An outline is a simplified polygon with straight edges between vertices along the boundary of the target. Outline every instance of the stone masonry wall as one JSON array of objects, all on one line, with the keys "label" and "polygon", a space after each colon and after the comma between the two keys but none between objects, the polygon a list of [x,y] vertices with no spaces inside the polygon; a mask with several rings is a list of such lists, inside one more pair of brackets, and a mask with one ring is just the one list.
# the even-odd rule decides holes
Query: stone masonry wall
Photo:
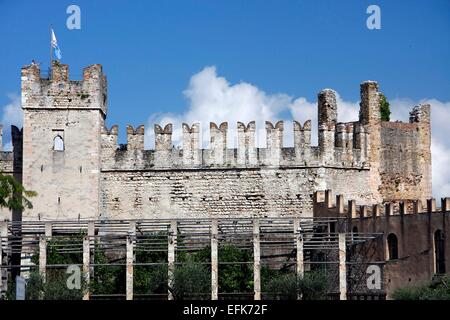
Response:
[{"label": "stone masonry wall", "polygon": [[[286,148],[283,144],[284,121],[265,123],[267,143],[265,148],[256,148],[256,122],[237,124],[238,145],[235,149],[227,148],[228,123],[210,123],[210,149],[199,149],[200,127],[198,123],[182,125],[183,139],[181,148],[174,148],[172,141],[172,124],[155,125],[155,150],[144,150],[145,127],[127,126],[127,145],[118,145],[118,126],[104,127],[107,110],[107,83],[100,64],[84,68],[82,81],[69,80],[69,66],[54,62],[50,78],[41,78],[39,65],[33,64],[22,68],[22,106],[24,110],[23,147],[23,182],[26,188],[37,191],[33,209],[24,211],[23,219],[125,218],[235,216],[257,216],[312,215],[312,195],[316,190],[332,189],[347,197],[369,204],[400,196],[408,198],[431,195],[431,171],[429,109],[419,108],[412,111],[410,124],[383,123],[380,119],[378,84],[371,80],[361,84],[360,116],[358,121],[344,123],[336,121],[339,110],[335,92],[329,88],[318,93],[318,146],[311,146],[311,123],[308,119],[304,124],[293,121],[294,148]],[[64,140],[64,150],[55,150],[54,138]],[[3,155],[4,167],[9,165],[9,155]],[[398,177],[401,181],[398,189],[395,181]]]},{"label": "stone masonry wall", "polygon": [[381,181],[380,192],[385,201],[400,199],[420,199],[423,201],[431,196],[431,158],[430,147],[431,143],[430,138],[430,105],[421,105],[414,108],[411,114],[410,123],[394,122],[381,122],[381,146],[380,159],[381,163],[380,174]]},{"label": "stone masonry wall", "polygon": [[[205,218],[213,216],[221,217],[278,216],[312,216],[312,203],[311,194],[321,185],[328,185],[365,202],[371,197],[370,192],[363,186],[367,183],[368,171],[330,169],[324,170],[316,168],[275,168],[215,169],[119,171],[102,171],[101,177],[102,219],[170,218],[174,217]],[[350,191],[346,186],[351,183],[356,186]]]}]

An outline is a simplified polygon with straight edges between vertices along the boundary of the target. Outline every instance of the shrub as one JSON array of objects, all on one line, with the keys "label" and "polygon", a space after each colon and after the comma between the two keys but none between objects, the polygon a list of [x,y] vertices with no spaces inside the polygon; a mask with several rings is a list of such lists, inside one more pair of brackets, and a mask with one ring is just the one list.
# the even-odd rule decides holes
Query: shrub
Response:
[{"label": "shrub", "polygon": [[81,300],[85,291],[87,288],[83,275],[81,275],[81,289],[69,289],[67,286],[67,281],[70,275],[65,273],[65,270],[49,270],[46,275],[46,282],[38,271],[34,271],[30,273],[30,277],[27,281],[26,292],[26,300]]},{"label": "shrub", "polygon": [[168,286],[167,288],[168,274],[168,270],[166,265],[156,265],[154,266],[136,266],[134,269],[134,292],[137,294],[167,294]]},{"label": "shrub", "polygon": [[447,274],[446,276],[440,276],[436,277],[433,281],[424,285],[418,286],[409,286],[401,288],[396,289],[392,294],[392,298],[396,300],[450,300],[450,278]]},{"label": "shrub", "polygon": [[100,245],[96,244],[96,249],[94,253],[94,260],[96,264],[102,264],[95,267],[94,271],[94,275],[91,277],[90,288],[92,294],[112,294],[125,293],[126,281],[125,266],[121,266],[107,265],[112,262],[101,249]]},{"label": "shrub", "polygon": [[[219,292],[228,293],[238,293],[253,292],[253,268],[248,264],[243,263],[241,264],[225,264],[219,265]],[[241,249],[232,245],[219,246],[218,255],[219,262],[243,262],[252,261],[252,255],[250,251]]]},{"label": "shrub", "polygon": [[295,300],[300,295],[302,300],[320,300],[325,299],[329,286],[329,278],[324,272],[318,271],[312,271],[304,274],[304,277],[299,279],[294,273],[280,274],[272,278],[265,287],[269,299],[280,300]]},{"label": "shrub", "polygon": [[285,274],[277,276],[268,282],[264,290],[267,294],[268,298],[272,300],[293,300],[297,299],[298,295],[298,283],[297,276],[291,273],[289,274]]},{"label": "shrub", "polygon": [[393,292],[392,297],[393,299],[398,300],[419,300],[421,295],[421,290],[422,292],[423,288],[418,286],[408,286],[410,287],[405,287],[397,289]]},{"label": "shrub", "polygon": [[321,300],[325,299],[327,291],[329,290],[330,282],[329,276],[323,271],[312,271],[304,274],[304,277],[301,279],[299,279],[299,291],[301,294],[303,300]]},{"label": "shrub", "polygon": [[169,289],[172,293],[175,299],[179,300],[190,299],[200,299],[204,298],[209,299],[211,290],[210,281],[210,275],[205,266],[191,261],[189,261],[184,264],[175,268],[174,275],[174,282],[173,287]]},{"label": "shrub", "polygon": [[380,110],[381,120],[384,121],[390,121],[390,113],[391,115],[390,107],[390,103],[388,102],[386,97],[382,94],[381,93],[380,102]]},{"label": "shrub", "polygon": [[278,300],[296,300],[300,295],[302,300],[321,300],[325,298],[329,288],[329,277],[323,272],[317,271],[306,272],[303,278],[298,278],[296,274],[292,273],[273,273],[273,276],[263,288],[269,299]]}]

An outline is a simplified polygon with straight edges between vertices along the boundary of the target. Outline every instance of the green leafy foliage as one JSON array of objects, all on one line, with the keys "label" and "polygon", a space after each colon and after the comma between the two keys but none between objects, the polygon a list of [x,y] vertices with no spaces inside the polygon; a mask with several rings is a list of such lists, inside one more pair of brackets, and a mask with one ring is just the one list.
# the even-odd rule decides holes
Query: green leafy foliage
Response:
[{"label": "green leafy foliage", "polygon": [[[303,278],[298,278],[295,273],[286,273],[274,270],[273,269],[271,280],[267,279],[264,285],[263,281],[263,290],[267,295],[269,299],[276,300],[295,300],[300,295],[302,300],[321,300],[325,299],[329,288],[329,277],[322,271],[316,271],[306,272]],[[266,270],[266,276],[268,275]]]},{"label": "green leafy foliage", "polygon": [[391,113],[390,108],[390,104],[387,100],[386,96],[385,96],[382,94],[380,94],[380,108],[381,120],[384,121],[390,121],[390,115]]},{"label": "green leafy foliage", "polygon": [[83,275],[81,275],[81,289],[68,289],[67,282],[70,275],[66,273],[65,267],[63,270],[47,270],[45,284],[43,281],[42,276],[39,280],[40,274],[37,272],[32,273],[27,285],[27,299],[37,299],[39,296],[39,290],[42,290],[41,296],[43,300],[81,300],[85,291],[88,289]]},{"label": "green leafy foliage", "polygon": [[[87,292],[88,288],[87,284],[83,275],[81,275],[80,289],[68,289],[67,282],[70,275],[65,272],[66,270],[54,270],[47,270],[46,275],[46,282],[38,270],[35,270],[30,273],[26,286],[26,300],[81,300],[85,292]],[[8,291],[6,295],[6,300],[15,300],[15,282],[10,281],[8,285]]]},{"label": "green leafy foliage", "polygon": [[[253,261],[252,252],[248,250],[241,249],[233,245],[228,244],[219,247],[218,254],[219,263],[223,262],[226,264],[219,264],[219,292],[228,293],[240,293],[253,292],[253,268],[252,264],[244,263],[243,262]],[[234,263],[235,264],[229,264],[227,263]]]},{"label": "green leafy foliage", "polygon": [[304,274],[304,277],[301,279],[299,279],[299,291],[301,294],[303,300],[320,300],[325,299],[325,297],[330,285],[330,280],[327,274],[323,271],[312,271]]},{"label": "green leafy foliage", "polygon": [[[84,291],[88,289],[92,295],[125,294],[125,267],[113,263],[124,263],[124,256],[110,251],[101,244],[96,242],[93,250],[94,260],[97,265],[91,275],[89,286],[83,282],[82,290],[68,290],[66,284],[68,276],[65,272],[66,268],[47,267],[47,280],[45,284],[38,273],[32,272],[28,281],[27,298],[34,299],[81,299]],[[209,245],[199,250],[189,252],[182,250],[177,251],[173,285],[170,289],[176,299],[209,299],[211,288],[211,249]],[[315,271],[306,273],[304,279],[299,279],[293,274],[265,267],[261,267],[262,291],[271,299],[296,299],[298,294],[302,295],[303,299],[314,300],[323,298],[326,294],[328,282],[325,274]],[[240,248],[229,243],[218,247],[219,263],[219,293],[253,293],[253,277],[252,250]],[[147,246],[139,246],[139,241],[135,249],[136,264],[134,270],[134,294],[139,295],[166,295],[169,289],[168,284],[167,251],[163,250],[153,250]],[[81,248],[84,234],[80,234],[75,236],[55,237],[48,241],[47,261],[49,265],[69,265],[82,263],[82,253],[78,250],[67,250],[67,248]],[[147,240],[156,242],[167,241],[167,234],[148,235]],[[40,254],[36,253],[32,259],[33,263],[38,264]],[[182,248],[182,238],[178,244]]]},{"label": "green leafy foliage", "polygon": [[297,299],[298,293],[298,280],[296,275],[292,273],[288,273],[286,274],[278,274],[268,281],[263,281],[263,285],[262,290],[266,293],[268,298],[272,300],[293,300]]},{"label": "green leafy foliage", "polygon": [[[135,252],[136,262],[139,263],[150,263],[156,265],[147,265],[149,266],[138,265],[134,267],[134,292],[137,294],[167,294],[168,290],[168,284],[167,251],[162,251],[136,248]],[[160,241],[167,241],[167,235],[163,234],[156,234],[149,237],[151,240]]]},{"label": "green leafy foliage", "polygon": [[89,285],[92,294],[121,294],[125,293],[126,283],[126,270],[125,266],[117,265],[107,265],[113,262],[119,262],[124,259],[111,260],[113,259],[107,256],[98,243],[96,242],[94,252],[94,260],[96,264],[101,264],[94,268],[94,272]]},{"label": "green leafy foliage", "polygon": [[447,276],[438,277],[433,281],[429,283],[422,285],[409,286],[401,288],[396,289],[392,294],[392,298],[396,300],[450,300],[450,276],[446,275]]},{"label": "green leafy foliage", "polygon": [[175,268],[174,275],[174,283],[172,288],[170,288],[173,295],[176,300],[195,299],[209,299],[211,290],[210,274],[205,266],[197,262],[192,261],[188,261],[183,264]]},{"label": "green leafy foliage", "polygon": [[37,193],[33,191],[29,191],[24,188],[13,176],[9,175],[5,175],[0,171],[0,208],[7,208],[11,210],[23,210],[27,208],[31,209],[33,207],[31,201],[28,199],[37,195]]}]

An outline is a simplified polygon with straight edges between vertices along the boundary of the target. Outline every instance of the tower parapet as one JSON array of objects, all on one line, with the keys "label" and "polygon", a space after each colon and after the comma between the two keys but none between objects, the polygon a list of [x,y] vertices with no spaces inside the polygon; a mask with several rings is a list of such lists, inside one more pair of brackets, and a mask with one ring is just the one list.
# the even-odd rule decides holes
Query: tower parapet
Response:
[{"label": "tower parapet", "polygon": [[66,108],[84,110],[94,109],[100,109],[105,116],[107,112],[107,83],[106,78],[102,71],[102,66],[98,64],[91,65],[83,69],[83,80],[69,80],[69,66],[53,60],[51,71],[48,78],[41,77],[41,71],[38,64],[33,63],[22,68],[21,73],[22,107],[26,109]]}]

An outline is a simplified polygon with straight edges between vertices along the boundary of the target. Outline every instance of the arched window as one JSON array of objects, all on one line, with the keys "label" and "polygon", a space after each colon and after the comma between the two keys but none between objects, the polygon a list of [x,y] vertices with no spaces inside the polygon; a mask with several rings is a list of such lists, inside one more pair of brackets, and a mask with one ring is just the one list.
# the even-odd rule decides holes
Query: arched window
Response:
[{"label": "arched window", "polygon": [[396,234],[390,233],[387,238],[388,250],[388,259],[391,260],[398,259],[398,242]]},{"label": "arched window", "polygon": [[53,145],[53,150],[58,151],[64,151],[64,142],[61,136],[59,135],[58,135],[54,138]]},{"label": "arched window", "polygon": [[434,246],[435,266],[435,270],[437,274],[444,274],[445,272],[445,251],[444,244],[445,244],[443,231],[442,233],[441,229],[434,232]]}]

